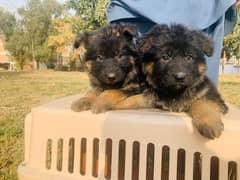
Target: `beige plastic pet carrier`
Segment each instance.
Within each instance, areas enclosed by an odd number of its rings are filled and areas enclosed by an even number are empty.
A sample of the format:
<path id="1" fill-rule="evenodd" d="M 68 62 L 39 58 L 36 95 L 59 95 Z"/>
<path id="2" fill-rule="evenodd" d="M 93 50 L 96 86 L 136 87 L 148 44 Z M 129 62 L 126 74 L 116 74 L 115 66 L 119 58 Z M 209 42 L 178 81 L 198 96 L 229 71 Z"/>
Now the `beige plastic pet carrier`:
<path id="1" fill-rule="evenodd" d="M 157 110 L 139 110 L 117 111 L 96 115 L 88 111 L 84 112 L 72 112 L 70 109 L 71 102 L 80 96 L 70 96 L 33 109 L 31 113 L 26 117 L 25 124 L 25 161 L 19 166 L 18 173 L 20 180 L 120 180 L 240 180 L 240 111 L 233 107 L 230 108 L 230 112 L 224 118 L 225 130 L 220 139 L 212 140 L 208 140 L 200 136 L 192 126 L 191 121 L 185 114 L 164 112 L 160 112 Z"/>

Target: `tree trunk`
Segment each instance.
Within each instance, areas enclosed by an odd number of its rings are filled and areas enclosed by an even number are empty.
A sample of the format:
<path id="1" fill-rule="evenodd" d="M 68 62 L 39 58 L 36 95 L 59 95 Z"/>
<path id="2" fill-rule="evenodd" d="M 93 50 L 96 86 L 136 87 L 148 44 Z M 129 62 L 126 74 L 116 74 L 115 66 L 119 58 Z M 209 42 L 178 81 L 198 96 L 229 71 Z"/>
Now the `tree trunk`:
<path id="1" fill-rule="evenodd" d="M 38 70 L 38 63 L 35 58 L 35 54 L 34 45 L 33 38 L 31 41 L 32 57 L 33 65 L 34 70 Z"/>

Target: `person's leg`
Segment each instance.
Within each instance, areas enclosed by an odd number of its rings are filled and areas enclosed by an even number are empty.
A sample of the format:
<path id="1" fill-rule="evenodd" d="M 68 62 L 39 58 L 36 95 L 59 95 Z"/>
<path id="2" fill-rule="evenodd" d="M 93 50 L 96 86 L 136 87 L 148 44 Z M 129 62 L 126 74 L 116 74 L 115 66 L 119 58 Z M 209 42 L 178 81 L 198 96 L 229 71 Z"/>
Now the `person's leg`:
<path id="1" fill-rule="evenodd" d="M 139 33 L 142 34 L 143 34 L 150 30 L 155 24 L 155 23 L 148 19 L 144 17 L 140 14 L 130 7 L 129 8 L 128 4 L 121 1 L 110 1 L 106 12 L 108 21 L 110 24 L 123 23 L 128 23 L 136 25 L 137 28 Z"/>
<path id="2" fill-rule="evenodd" d="M 210 79 L 216 85 L 214 86 L 218 86 L 219 67 L 221 57 L 221 53 L 223 44 L 224 30 L 224 16 L 223 16 L 214 24 L 204 31 L 205 32 L 209 34 L 209 36 L 213 38 L 214 44 L 214 52 L 212 56 L 211 57 L 207 57 L 207 75 Z"/>

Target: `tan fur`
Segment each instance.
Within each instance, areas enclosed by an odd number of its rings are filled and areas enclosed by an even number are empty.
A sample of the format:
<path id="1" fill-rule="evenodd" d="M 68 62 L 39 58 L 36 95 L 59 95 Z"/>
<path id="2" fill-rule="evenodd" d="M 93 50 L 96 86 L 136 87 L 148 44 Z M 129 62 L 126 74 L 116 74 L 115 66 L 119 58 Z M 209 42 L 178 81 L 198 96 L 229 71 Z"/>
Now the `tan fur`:
<path id="1" fill-rule="evenodd" d="M 205 64 L 199 64 L 198 66 L 198 70 L 200 73 L 204 73 L 205 72 L 207 68 Z"/>
<path id="2" fill-rule="evenodd" d="M 145 71 L 150 74 L 152 74 L 153 68 L 153 64 L 154 66 L 153 62 L 149 63 L 145 66 Z"/>
<path id="3" fill-rule="evenodd" d="M 135 59 L 133 56 L 130 56 L 130 62 L 133 66 L 134 65 L 136 60 Z"/>
<path id="4" fill-rule="evenodd" d="M 85 55 L 87 51 L 85 47 L 84 43 L 81 43 L 78 49 L 79 55 L 81 59 L 84 59 Z"/>
<path id="5" fill-rule="evenodd" d="M 126 94 L 118 90 L 106 90 L 100 94 L 94 102 L 92 106 L 92 112 L 96 113 L 100 113 L 105 112 L 112 109 L 114 105 L 122 101 L 127 98 Z"/>
<path id="6" fill-rule="evenodd" d="M 129 97 L 115 105 L 113 108 L 114 109 L 133 109 L 148 108 L 152 108 L 153 106 L 153 101 L 154 101 L 153 97 L 149 96 L 146 96 L 142 94 L 138 94 L 140 95 L 136 95 Z"/>
<path id="7" fill-rule="evenodd" d="M 92 62 L 90 61 L 86 61 L 85 64 L 88 72 L 91 72 L 92 70 Z"/>
<path id="8" fill-rule="evenodd" d="M 188 114 L 192 117 L 193 125 L 198 129 L 201 134 L 212 139 L 215 137 L 219 137 L 220 136 L 222 131 L 223 131 L 223 124 L 221 120 L 221 113 L 218 105 L 214 102 L 210 100 L 198 100 L 194 102 L 193 102 L 189 110 Z"/>
<path id="9" fill-rule="evenodd" d="M 97 96 L 99 96 L 100 93 L 102 93 L 96 90 L 92 89 L 91 90 L 87 92 L 85 96 L 77 100 L 72 103 L 71 108 L 73 111 L 78 112 L 90 109 Z"/>

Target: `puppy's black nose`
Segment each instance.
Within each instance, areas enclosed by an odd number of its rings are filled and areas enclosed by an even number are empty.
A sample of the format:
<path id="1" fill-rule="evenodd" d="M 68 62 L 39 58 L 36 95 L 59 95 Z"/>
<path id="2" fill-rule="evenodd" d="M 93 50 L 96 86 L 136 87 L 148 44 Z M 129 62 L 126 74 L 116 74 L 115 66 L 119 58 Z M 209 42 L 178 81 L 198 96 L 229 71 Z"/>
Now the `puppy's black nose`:
<path id="1" fill-rule="evenodd" d="M 109 80 L 112 81 L 114 81 L 116 78 L 116 74 L 114 73 L 110 73 L 107 75 Z"/>
<path id="2" fill-rule="evenodd" d="M 183 81 L 185 79 L 186 75 L 187 74 L 183 72 L 179 72 L 175 74 L 174 75 L 175 79 L 178 81 Z"/>

